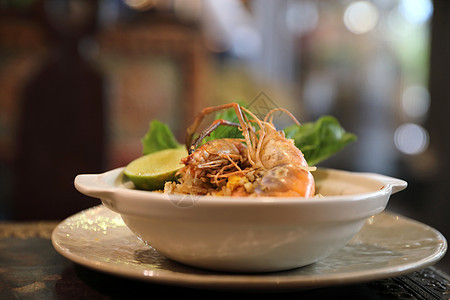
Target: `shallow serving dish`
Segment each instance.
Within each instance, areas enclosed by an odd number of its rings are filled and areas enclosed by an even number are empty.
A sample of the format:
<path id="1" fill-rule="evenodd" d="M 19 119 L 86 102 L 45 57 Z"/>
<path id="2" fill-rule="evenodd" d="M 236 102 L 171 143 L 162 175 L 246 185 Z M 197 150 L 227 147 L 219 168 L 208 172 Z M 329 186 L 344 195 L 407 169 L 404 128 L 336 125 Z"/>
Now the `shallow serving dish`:
<path id="1" fill-rule="evenodd" d="M 120 214 L 125 224 L 142 240 L 167 258 L 189 265 L 212 270 L 238 272 L 262 272 L 286 270 L 311 264 L 341 248 L 362 228 L 366 219 L 383 211 L 387 204 L 391 194 L 403 190 L 408 184 L 403 180 L 372 173 L 359 173 L 329 169 L 319 169 L 314 172 L 317 192 L 322 196 L 308 199 L 303 198 L 243 197 L 216 197 L 167 194 L 137 190 L 123 177 L 123 167 L 100 174 L 82 174 L 75 177 L 75 186 L 83 194 L 100 199 L 106 207 Z"/>

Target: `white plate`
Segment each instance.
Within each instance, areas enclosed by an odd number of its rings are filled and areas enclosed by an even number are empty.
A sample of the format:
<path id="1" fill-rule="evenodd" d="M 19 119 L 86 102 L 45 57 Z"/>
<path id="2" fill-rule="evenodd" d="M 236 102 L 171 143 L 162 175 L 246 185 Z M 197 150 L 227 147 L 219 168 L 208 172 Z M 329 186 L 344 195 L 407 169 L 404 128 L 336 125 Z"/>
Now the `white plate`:
<path id="1" fill-rule="evenodd" d="M 443 257 L 447 248 L 447 242 L 441 233 L 428 226 L 413 220 L 386 212 L 377 215 L 369 219 L 362 229 L 345 247 L 326 258 L 305 267 L 281 272 L 249 274 L 240 274 L 213 272 L 189 267 L 169 260 L 136 238 L 123 222 L 120 215 L 100 205 L 71 216 L 59 224 L 52 234 L 52 241 L 56 250 L 65 257 L 79 264 L 99 271 L 155 283 L 207 289 L 282 290 L 305 289 L 343 284 L 351 284 L 395 276 L 410 272 L 433 264 Z"/>

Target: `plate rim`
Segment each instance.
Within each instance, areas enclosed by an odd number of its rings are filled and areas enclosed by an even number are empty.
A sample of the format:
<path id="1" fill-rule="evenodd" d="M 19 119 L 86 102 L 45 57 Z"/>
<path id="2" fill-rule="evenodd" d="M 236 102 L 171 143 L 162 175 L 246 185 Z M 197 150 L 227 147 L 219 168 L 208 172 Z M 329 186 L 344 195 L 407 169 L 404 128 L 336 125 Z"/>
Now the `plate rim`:
<path id="1" fill-rule="evenodd" d="M 110 214 L 120 215 L 101 204 L 84 210 L 70 216 L 59 223 L 52 232 L 51 239 L 52 245 L 58 253 L 71 261 L 88 268 L 104 273 L 151 283 L 184 287 L 205 289 L 248 290 L 300 290 L 323 287 L 360 283 L 403 275 L 432 265 L 439 261 L 446 253 L 448 244 L 443 234 L 434 228 L 423 223 L 396 213 L 385 211 L 379 214 L 399 218 L 408 223 L 422 227 L 432 232 L 437 239 L 441 241 L 438 248 L 433 254 L 419 260 L 406 263 L 401 266 L 392 267 L 388 266 L 382 267 L 374 271 L 364 270 L 322 275 L 311 275 L 307 276 L 300 274 L 285 278 L 283 274 L 292 270 L 264 273 L 231 273 L 203 270 L 206 274 L 197 274 L 175 273 L 167 269 L 143 271 L 101 262 L 95 262 L 72 252 L 67 248 L 60 244 L 57 234 L 61 227 L 70 219 L 94 209 L 108 210 Z M 198 268 L 187 266 L 189 268 L 196 269 Z"/>

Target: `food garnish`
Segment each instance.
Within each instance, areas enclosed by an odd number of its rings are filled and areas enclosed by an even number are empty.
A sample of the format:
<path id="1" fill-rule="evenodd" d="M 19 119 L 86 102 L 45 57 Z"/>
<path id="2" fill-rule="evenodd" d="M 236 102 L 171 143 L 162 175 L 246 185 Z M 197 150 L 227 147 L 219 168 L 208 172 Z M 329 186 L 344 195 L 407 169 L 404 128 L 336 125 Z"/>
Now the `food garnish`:
<path id="1" fill-rule="evenodd" d="M 315 196 L 315 187 L 314 178 L 311 173 L 315 170 L 315 165 L 335 154 L 356 139 L 355 135 L 345 131 L 334 117 L 328 116 L 322 117 L 315 122 L 300 124 L 290 112 L 282 108 L 276 108 L 268 112 L 264 118 L 260 119 L 248 109 L 236 102 L 213 107 L 207 107 L 198 114 L 193 123 L 187 130 L 186 147 L 188 154 L 183 157 L 174 178 L 164 180 L 164 192 L 171 193 L 224 196 L 284 196 L 311 197 Z M 150 123 L 150 129 L 142 140 L 144 157 L 152 153 L 157 154 L 165 149 L 180 149 L 181 145 L 174 137 L 167 125 L 155 120 Z M 286 113 L 295 123 L 281 130 L 276 129 L 272 121 L 275 112 Z M 201 132 L 197 132 L 206 116 L 216 112 L 216 119 Z M 152 190 L 156 188 L 136 183 L 139 178 L 128 176 L 138 188 Z"/>
<path id="2" fill-rule="evenodd" d="M 186 149 L 182 148 L 171 148 L 163 150 L 150 153 L 138 158 L 127 165 L 124 171 L 124 175 L 130 179 L 137 188 L 145 190 L 163 190 L 165 182 L 175 180 L 175 174 L 182 166 L 180 162 L 183 157 L 186 157 L 187 153 Z"/>

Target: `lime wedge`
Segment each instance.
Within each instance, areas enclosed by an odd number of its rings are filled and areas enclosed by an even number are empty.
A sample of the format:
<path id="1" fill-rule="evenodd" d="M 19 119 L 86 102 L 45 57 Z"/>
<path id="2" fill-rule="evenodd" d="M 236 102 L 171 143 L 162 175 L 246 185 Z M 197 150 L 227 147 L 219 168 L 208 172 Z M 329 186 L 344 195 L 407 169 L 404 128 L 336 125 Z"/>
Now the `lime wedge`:
<path id="1" fill-rule="evenodd" d="M 162 190 L 166 181 L 171 181 L 175 180 L 175 173 L 183 166 L 180 160 L 188 155 L 187 150 L 183 148 L 172 148 L 151 153 L 138 158 L 127 165 L 124 171 L 124 175 L 130 180 L 131 180 L 138 189 L 151 190 Z"/>

